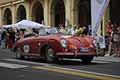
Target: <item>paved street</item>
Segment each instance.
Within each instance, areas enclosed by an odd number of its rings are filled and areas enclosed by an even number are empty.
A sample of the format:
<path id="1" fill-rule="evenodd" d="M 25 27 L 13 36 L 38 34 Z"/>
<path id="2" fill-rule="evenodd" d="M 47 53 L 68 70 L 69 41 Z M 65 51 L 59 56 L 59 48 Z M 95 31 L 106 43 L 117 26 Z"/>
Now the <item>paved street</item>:
<path id="1" fill-rule="evenodd" d="M 95 57 L 91 64 L 83 64 L 77 59 L 65 59 L 57 63 L 53 64 L 47 63 L 39 59 L 28 59 L 24 60 L 16 59 L 14 53 L 11 53 L 10 50 L 6 49 L 0 49 L 0 79 L 5 80 L 39 80 L 58 80 L 120 80 L 120 67 L 119 69 L 120 63 L 120 58 L 108 57 L 110 56 L 102 57 Z"/>

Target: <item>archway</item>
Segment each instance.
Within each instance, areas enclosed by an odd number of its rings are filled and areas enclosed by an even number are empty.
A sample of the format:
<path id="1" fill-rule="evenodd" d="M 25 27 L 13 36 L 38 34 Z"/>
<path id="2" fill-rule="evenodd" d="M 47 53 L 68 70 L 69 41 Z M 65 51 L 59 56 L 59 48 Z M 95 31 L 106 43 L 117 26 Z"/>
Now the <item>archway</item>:
<path id="1" fill-rule="evenodd" d="M 120 12 L 119 7 L 120 9 L 120 3 L 119 5 L 120 1 L 120 0 L 110 0 L 110 18 L 112 22 L 116 24 L 120 24 Z"/>
<path id="2" fill-rule="evenodd" d="M 51 10 L 50 8 L 51 12 L 51 20 L 55 20 L 52 22 L 52 25 L 58 27 L 59 25 L 60 24 L 65 25 L 65 8 L 64 1 L 62 0 L 53 0 L 52 4 L 51 5 Z"/>
<path id="3" fill-rule="evenodd" d="M 78 25 L 79 24 L 81 26 L 86 25 L 90 25 L 91 23 L 91 7 L 90 0 L 74 0 L 73 5 L 73 15 L 72 13 L 73 17 L 73 21 L 75 25 L 77 24 Z"/>
<path id="4" fill-rule="evenodd" d="M 32 8 L 32 20 L 36 22 L 41 23 L 44 21 L 44 17 L 43 8 L 42 4 L 38 1 L 36 2 L 35 3 Z"/>
<path id="5" fill-rule="evenodd" d="M 10 9 L 8 7 L 4 12 L 4 18 L 3 22 L 5 25 L 12 24 L 12 14 Z"/>
<path id="6" fill-rule="evenodd" d="M 22 5 L 20 5 L 17 12 L 17 22 L 22 20 L 25 19 L 26 19 L 26 10 L 24 6 Z"/>
<path id="7" fill-rule="evenodd" d="M 78 23 L 80 26 L 89 25 L 91 24 L 91 10 L 90 6 L 91 8 L 90 4 L 90 0 L 79 0 L 78 7 Z"/>

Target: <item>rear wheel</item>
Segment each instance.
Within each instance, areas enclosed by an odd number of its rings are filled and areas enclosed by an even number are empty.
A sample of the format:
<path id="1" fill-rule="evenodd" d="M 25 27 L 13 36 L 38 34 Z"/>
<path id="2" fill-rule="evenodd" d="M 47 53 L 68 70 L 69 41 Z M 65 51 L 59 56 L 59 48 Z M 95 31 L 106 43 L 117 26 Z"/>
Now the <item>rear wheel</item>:
<path id="1" fill-rule="evenodd" d="M 83 56 L 82 58 L 81 56 L 82 63 L 86 63 L 85 64 L 89 63 L 93 60 L 94 56 Z"/>
<path id="2" fill-rule="evenodd" d="M 22 52 L 20 48 L 17 48 L 15 52 L 16 58 L 22 59 L 23 58 L 25 57 L 22 55 Z"/>
<path id="3" fill-rule="evenodd" d="M 52 63 L 50 62 L 54 62 L 58 59 L 55 57 L 55 52 L 54 51 L 51 47 L 47 47 L 46 49 L 45 56 L 46 61 Z"/>

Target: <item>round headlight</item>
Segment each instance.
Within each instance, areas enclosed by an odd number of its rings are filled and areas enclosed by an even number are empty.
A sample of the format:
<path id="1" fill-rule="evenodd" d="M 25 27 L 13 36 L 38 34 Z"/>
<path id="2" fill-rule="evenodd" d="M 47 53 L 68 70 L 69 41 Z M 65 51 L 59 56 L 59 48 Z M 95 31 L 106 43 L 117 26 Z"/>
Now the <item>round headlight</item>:
<path id="1" fill-rule="evenodd" d="M 67 48 L 68 44 L 67 40 L 65 39 L 61 39 L 60 44 L 61 42 L 62 47 Z"/>

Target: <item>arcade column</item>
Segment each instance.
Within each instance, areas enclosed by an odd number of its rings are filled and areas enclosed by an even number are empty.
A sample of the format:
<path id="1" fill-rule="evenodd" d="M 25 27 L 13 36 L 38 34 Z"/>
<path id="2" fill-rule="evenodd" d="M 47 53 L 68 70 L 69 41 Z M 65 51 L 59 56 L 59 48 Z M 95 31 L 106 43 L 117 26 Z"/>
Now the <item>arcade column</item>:
<path id="1" fill-rule="evenodd" d="M 2 9 L 0 7 L 0 28 L 2 25 Z"/>
<path id="2" fill-rule="evenodd" d="M 103 36 L 106 35 L 107 24 L 110 19 L 110 7 L 108 7 L 106 11 L 104 17 L 103 15 L 102 27 L 103 27 L 102 30 Z"/>
<path id="3" fill-rule="evenodd" d="M 16 8 L 15 10 L 16 6 L 17 5 L 12 5 L 12 24 L 16 23 Z"/>
<path id="4" fill-rule="evenodd" d="M 25 2 L 26 12 L 26 16 L 27 20 L 32 20 L 31 14 L 30 11 L 30 5 L 29 1 L 27 1 Z"/>
<path id="5" fill-rule="evenodd" d="M 48 0 L 44 0 L 44 24 L 46 25 L 50 25 L 49 20 L 50 20 L 49 17 L 49 6 L 48 8 L 49 4 Z"/>

